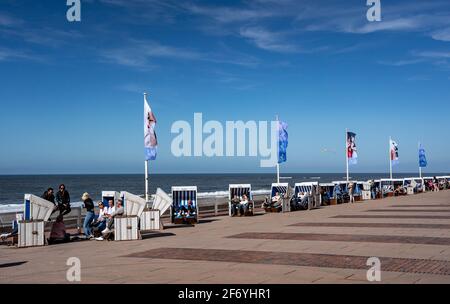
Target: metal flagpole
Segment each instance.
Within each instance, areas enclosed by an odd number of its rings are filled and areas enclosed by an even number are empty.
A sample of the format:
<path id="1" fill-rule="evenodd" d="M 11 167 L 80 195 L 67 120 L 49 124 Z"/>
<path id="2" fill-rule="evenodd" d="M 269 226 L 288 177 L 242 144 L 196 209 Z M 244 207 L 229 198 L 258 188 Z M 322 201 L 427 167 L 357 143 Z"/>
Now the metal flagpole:
<path id="1" fill-rule="evenodd" d="M 148 168 L 148 160 L 145 160 L 145 198 L 148 203 L 149 200 L 149 185 Z M 148 93 L 144 92 L 144 102 L 147 102 L 147 94 Z"/>
<path id="2" fill-rule="evenodd" d="M 145 164 L 145 198 L 148 203 L 149 200 L 149 186 L 148 169 L 148 162 L 146 159 Z"/>
<path id="3" fill-rule="evenodd" d="M 278 148 L 277 165 L 276 164 L 277 172 L 277 183 L 280 183 L 280 174 L 279 161 L 278 157 L 279 159 L 279 143 L 276 144 L 278 144 Z M 278 115 L 276 115 L 277 129 L 278 131 L 279 124 L 278 126 L 278 122 L 279 120 Z M 279 136 L 279 130 L 278 132 L 278 138 Z"/>
<path id="4" fill-rule="evenodd" d="M 390 136 L 389 141 L 389 152 L 390 168 L 390 178 L 392 181 L 393 176 L 392 169 L 392 156 L 391 147 L 392 139 Z"/>
<path id="5" fill-rule="evenodd" d="M 349 165 L 348 148 L 348 129 L 346 129 L 345 135 L 346 133 L 345 146 L 346 162 L 346 175 L 347 183 L 349 183 Z"/>

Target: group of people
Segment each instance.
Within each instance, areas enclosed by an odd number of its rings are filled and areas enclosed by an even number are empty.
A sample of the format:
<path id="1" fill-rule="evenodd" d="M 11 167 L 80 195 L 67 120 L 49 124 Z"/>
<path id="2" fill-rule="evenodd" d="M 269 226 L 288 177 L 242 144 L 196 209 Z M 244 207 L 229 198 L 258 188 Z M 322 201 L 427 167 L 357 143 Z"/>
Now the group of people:
<path id="1" fill-rule="evenodd" d="M 177 208 L 176 209 L 175 216 L 179 218 L 186 218 L 195 216 L 197 211 L 194 203 L 192 200 L 188 200 L 186 205 L 182 205 Z"/>
<path id="2" fill-rule="evenodd" d="M 120 216 L 124 214 L 124 209 L 122 200 L 120 199 L 117 200 L 117 206 L 115 206 L 114 200 L 110 199 L 106 207 L 102 201 L 98 201 L 98 207 L 99 209 L 98 214 L 95 214 L 95 206 L 90 196 L 87 192 L 83 194 L 82 199 L 84 207 L 86 210 L 86 214 L 85 219 L 83 225 L 83 231 L 87 239 L 94 239 L 101 241 L 105 239 L 112 231 L 114 223 L 114 217 Z M 94 236 L 98 235 L 98 237 Z"/>
<path id="3" fill-rule="evenodd" d="M 54 189 L 50 187 L 45 191 L 41 197 L 46 200 L 52 202 L 55 206 L 52 213 L 59 211 L 59 215 L 63 216 L 71 212 L 70 197 L 70 195 L 66 188 L 64 184 L 60 184 L 58 190 L 55 196 L 54 191 Z"/>
<path id="4" fill-rule="evenodd" d="M 112 231 L 114 223 L 114 218 L 124 214 L 124 210 L 121 199 L 117 199 L 117 205 L 115 205 L 114 200 L 109 200 L 106 207 L 102 201 L 98 201 L 98 212 L 96 215 L 94 202 L 87 192 L 82 195 L 83 207 L 86 211 L 83 226 L 83 232 L 87 240 L 88 239 L 104 240 Z M 48 240 L 49 244 L 63 243 L 70 241 L 70 235 L 66 230 L 63 217 L 71 212 L 71 208 L 70 195 L 64 184 L 61 184 L 55 194 L 54 189 L 50 187 L 40 197 L 53 203 L 54 207 L 52 213 L 59 212 L 52 226 Z M 5 239 L 17 235 L 18 231 L 18 223 L 16 219 L 12 226 L 12 231 L 1 235 L 1 239 Z"/>
<path id="5" fill-rule="evenodd" d="M 235 215 L 243 216 L 247 214 L 249 212 L 250 208 L 250 203 L 247 194 L 243 194 L 240 198 L 238 195 L 234 195 L 234 196 L 231 201 L 231 216 L 237 216 Z"/>
<path id="6" fill-rule="evenodd" d="M 440 181 L 436 178 L 438 177 L 433 177 L 433 179 L 426 182 L 426 187 L 428 191 L 434 191 L 436 192 L 446 188 L 445 181 L 443 180 Z"/>

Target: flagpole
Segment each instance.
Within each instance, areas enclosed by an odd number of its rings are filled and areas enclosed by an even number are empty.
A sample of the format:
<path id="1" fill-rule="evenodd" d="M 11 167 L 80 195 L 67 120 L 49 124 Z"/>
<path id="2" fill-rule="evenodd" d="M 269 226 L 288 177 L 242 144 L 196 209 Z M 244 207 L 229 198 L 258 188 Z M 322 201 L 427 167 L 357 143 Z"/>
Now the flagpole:
<path id="1" fill-rule="evenodd" d="M 391 152 L 392 146 L 391 148 L 392 143 L 392 139 L 390 136 L 389 141 L 389 153 L 390 169 L 390 177 L 391 181 L 393 179 L 392 164 L 392 150 Z"/>
<path id="2" fill-rule="evenodd" d="M 145 160 L 145 198 L 147 203 L 149 200 L 149 185 L 148 168 L 148 160 Z M 148 93 L 144 92 L 144 100 L 146 103 L 147 99 L 147 94 Z"/>
<path id="3" fill-rule="evenodd" d="M 149 186 L 148 169 L 148 162 L 146 159 L 145 164 L 145 198 L 148 203 L 149 200 Z"/>
<path id="4" fill-rule="evenodd" d="M 278 157 L 279 159 L 279 143 L 278 146 L 278 153 L 276 169 L 277 169 L 277 183 L 280 183 L 280 174 L 279 161 Z M 277 127 L 278 133 L 278 138 L 279 136 L 279 132 L 278 127 L 279 129 L 279 122 L 278 124 L 279 119 L 277 114 L 276 116 Z"/>
<path id="5" fill-rule="evenodd" d="M 349 183 L 349 165 L 348 148 L 348 130 L 346 127 L 346 133 L 345 131 L 346 136 L 345 145 L 346 163 L 346 175 L 347 183 Z"/>

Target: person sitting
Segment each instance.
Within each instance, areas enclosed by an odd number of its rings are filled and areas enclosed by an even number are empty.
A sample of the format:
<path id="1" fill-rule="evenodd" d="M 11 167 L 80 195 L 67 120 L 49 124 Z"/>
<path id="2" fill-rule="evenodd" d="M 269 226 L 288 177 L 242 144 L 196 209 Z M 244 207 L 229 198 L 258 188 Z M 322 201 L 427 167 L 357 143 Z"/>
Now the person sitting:
<path id="1" fill-rule="evenodd" d="M 188 218 L 190 216 L 195 216 L 196 212 L 196 209 L 192 200 L 188 200 L 187 213 Z"/>
<path id="2" fill-rule="evenodd" d="M 14 220 L 12 224 L 12 228 L 11 232 L 7 233 L 4 233 L 0 235 L 0 239 L 3 241 L 6 241 L 8 238 L 16 236 L 18 233 L 18 224 L 17 220 Z"/>
<path id="3" fill-rule="evenodd" d="M 70 236 L 71 235 L 66 232 L 65 225 L 63 221 L 63 216 L 61 213 L 56 219 L 52 226 L 49 239 L 48 240 L 48 244 L 50 245 L 54 244 L 65 243 L 70 241 Z"/>
<path id="4" fill-rule="evenodd" d="M 102 233 L 104 236 L 112 232 L 112 231 L 114 224 L 114 218 L 118 216 L 120 216 L 124 214 L 124 209 L 122 205 L 122 200 L 120 199 L 118 199 L 117 203 L 117 207 L 113 213 L 105 215 L 107 216 L 106 228 L 102 231 Z M 96 239 L 99 240 L 103 240 L 103 237 L 100 237 Z"/>
<path id="5" fill-rule="evenodd" d="M 47 189 L 47 191 L 45 191 L 41 197 L 42 198 L 53 203 L 55 205 L 56 205 L 55 202 L 54 189 L 50 187 L 50 188 Z"/>
<path id="6" fill-rule="evenodd" d="M 98 203 L 99 211 L 98 215 L 92 224 L 92 233 L 94 234 L 98 233 L 106 228 L 106 213 L 107 209 L 100 200 Z"/>
<path id="7" fill-rule="evenodd" d="M 240 201 L 238 195 L 234 195 L 234 196 L 231 201 L 231 216 L 234 216 L 238 214 L 239 207 Z"/>
<path id="8" fill-rule="evenodd" d="M 115 207 L 114 200 L 109 200 L 108 203 L 108 207 L 106 207 L 105 216 L 107 217 L 109 215 L 113 214 L 115 211 Z"/>
<path id="9" fill-rule="evenodd" d="M 302 209 L 304 210 L 308 209 L 308 206 L 310 195 L 309 193 L 302 193 L 302 195 L 301 195 L 299 204 Z"/>
<path id="10" fill-rule="evenodd" d="M 394 189 L 394 194 L 395 196 L 404 195 L 406 194 L 405 188 L 400 185 L 399 184 L 395 190 Z"/>
<path id="11" fill-rule="evenodd" d="M 59 185 L 59 190 L 56 195 L 55 200 L 57 204 L 57 205 L 56 209 L 60 211 L 60 215 L 65 215 L 71 213 L 70 198 L 69 192 L 66 189 L 64 184 Z"/>
<path id="12" fill-rule="evenodd" d="M 246 194 L 245 193 L 242 197 L 242 199 L 239 204 L 239 211 L 241 216 L 245 215 L 248 212 L 249 204 L 248 198 Z"/>
<path id="13" fill-rule="evenodd" d="M 330 204 L 330 198 L 325 188 L 321 187 L 319 192 L 321 197 L 322 202 L 323 203 L 321 204 L 326 206 Z"/>
<path id="14" fill-rule="evenodd" d="M 272 197 L 271 202 L 273 205 L 279 203 L 279 202 L 281 198 L 280 194 L 278 193 L 280 192 L 275 192 L 275 195 Z"/>
<path id="15" fill-rule="evenodd" d="M 184 217 L 188 217 L 192 215 L 195 215 L 196 212 L 195 207 L 192 201 L 193 200 L 188 200 L 187 205 L 188 206 L 181 206 L 180 209 L 180 216 Z"/>

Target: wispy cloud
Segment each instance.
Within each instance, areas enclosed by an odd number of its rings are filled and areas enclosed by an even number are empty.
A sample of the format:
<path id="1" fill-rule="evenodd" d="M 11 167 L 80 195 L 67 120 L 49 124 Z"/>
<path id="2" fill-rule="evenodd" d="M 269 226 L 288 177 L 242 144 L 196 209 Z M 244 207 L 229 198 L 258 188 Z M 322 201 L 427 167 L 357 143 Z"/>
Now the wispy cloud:
<path id="1" fill-rule="evenodd" d="M 389 61 L 378 61 L 379 64 L 391 66 L 399 67 L 403 66 L 412 65 L 424 62 L 426 60 L 422 59 L 409 59 L 407 60 Z"/>
<path id="2" fill-rule="evenodd" d="M 261 27 L 247 27 L 240 29 L 240 35 L 243 37 L 248 39 L 254 43 L 258 47 L 262 49 L 270 51 L 286 53 L 290 53 L 299 51 L 299 48 L 295 45 L 287 42 L 283 40 L 283 33 L 277 33 L 269 31 Z"/>
<path id="3" fill-rule="evenodd" d="M 430 34 L 433 39 L 443 41 L 450 42 L 450 27 L 442 29 L 433 32 Z"/>
<path id="4" fill-rule="evenodd" d="M 100 52 L 100 56 L 107 60 L 117 64 L 146 70 L 154 68 L 157 66 L 153 59 L 164 59 L 194 61 L 201 61 L 222 64 L 229 64 L 242 66 L 253 67 L 259 64 L 259 60 L 255 57 L 243 54 L 239 56 L 235 56 L 231 53 L 227 55 L 226 48 L 222 47 L 222 53 L 208 53 L 199 51 L 192 49 L 164 45 L 156 41 L 142 40 L 132 40 L 125 42 L 128 46 L 107 49 Z"/>
<path id="5" fill-rule="evenodd" d="M 0 47 L 0 61 L 7 61 L 23 59 L 28 60 L 37 61 L 41 61 L 41 58 L 29 52 L 24 51 L 16 49 L 12 50 L 13 49 L 3 48 Z"/>
<path id="6" fill-rule="evenodd" d="M 436 59 L 450 59 L 450 51 L 414 51 L 413 54 L 418 57 Z"/>

